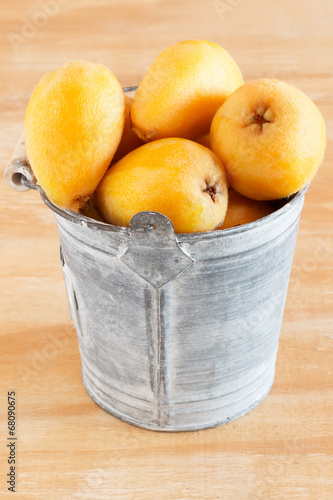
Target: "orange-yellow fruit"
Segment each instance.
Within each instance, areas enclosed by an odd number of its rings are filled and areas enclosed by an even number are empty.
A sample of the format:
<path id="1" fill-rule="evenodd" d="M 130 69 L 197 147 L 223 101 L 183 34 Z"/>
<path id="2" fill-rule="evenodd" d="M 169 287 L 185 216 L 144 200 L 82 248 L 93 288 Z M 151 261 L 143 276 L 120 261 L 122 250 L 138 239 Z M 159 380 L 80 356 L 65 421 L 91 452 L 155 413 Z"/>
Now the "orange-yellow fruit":
<path id="1" fill-rule="evenodd" d="M 218 45 L 214 43 L 202 40 L 188 40 L 176 44 L 166 49 L 155 59 L 139 86 L 134 99 L 131 112 L 132 126 L 137 135 L 146 142 L 166 137 L 180 137 L 194 139 L 208 133 L 214 114 L 230 94 L 243 83 L 242 75 L 237 65 L 228 52 Z"/>
<path id="2" fill-rule="evenodd" d="M 220 108 L 213 119 L 210 136 L 213 151 L 220 157 L 226 168 L 231 186 L 247 197 L 259 200 L 269 200 L 281 198 L 295 193 L 307 184 L 315 174 L 322 160 L 325 146 L 325 125 L 321 113 L 312 101 L 303 93 L 287 83 L 276 80 L 264 79 L 249 82 L 235 91 Z"/>
<path id="3" fill-rule="evenodd" d="M 144 142 L 132 131 L 130 113 L 131 115 L 131 108 L 133 100 L 131 97 L 125 94 L 125 124 L 123 133 L 122 138 L 119 145 L 117 150 L 112 160 L 112 164 L 117 162 L 127 154 L 131 151 L 135 149 L 144 144 Z"/>
<path id="4" fill-rule="evenodd" d="M 225 218 L 222 224 L 216 229 L 225 229 L 253 222 L 266 216 L 273 212 L 273 208 L 269 202 L 265 201 L 260 201 L 247 198 L 234 190 L 229 188 L 228 206 Z"/>
<path id="5" fill-rule="evenodd" d="M 29 160 L 35 176 L 49 198 L 59 206 L 77 211 L 90 197 L 106 171 L 118 147 L 124 127 L 124 94 L 118 81 L 111 71 L 103 65 L 82 61 L 68 63 L 56 70 L 48 73 L 40 80 L 31 97 L 25 116 L 25 140 Z"/>
<path id="6" fill-rule="evenodd" d="M 108 170 L 97 189 L 94 198 L 96 208 L 103 218 L 108 222 L 115 225 L 128 226 L 131 218 L 140 211 L 157 211 L 168 217 L 172 222 L 177 233 L 186 233 L 213 230 L 223 221 L 227 207 L 228 191 L 224 167 L 216 155 L 206 148 L 194 142 L 180 138 L 166 138 L 146 144 L 132 151 Z"/>

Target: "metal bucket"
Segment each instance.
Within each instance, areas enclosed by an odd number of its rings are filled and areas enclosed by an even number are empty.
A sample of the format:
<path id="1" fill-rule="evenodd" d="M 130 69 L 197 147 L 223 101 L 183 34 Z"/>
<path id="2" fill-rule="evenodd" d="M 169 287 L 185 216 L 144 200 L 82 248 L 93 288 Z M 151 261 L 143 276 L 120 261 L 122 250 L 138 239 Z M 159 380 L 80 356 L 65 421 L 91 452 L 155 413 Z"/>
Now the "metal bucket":
<path id="1" fill-rule="evenodd" d="M 258 405 L 268 393 L 274 380 L 276 354 L 299 220 L 306 188 L 295 195 L 269 216 L 253 223 L 226 230 L 189 234 L 175 234 L 170 220 L 157 212 L 141 212 L 133 217 L 130 228 L 123 228 L 97 222 L 83 216 L 61 209 L 49 201 L 41 189 L 36 186 L 21 146 L 5 174 L 8 183 L 20 190 L 33 187 L 39 190 L 45 203 L 54 211 L 61 243 L 61 258 L 71 314 L 77 332 L 82 363 L 82 375 L 85 388 L 97 404 L 120 419 L 148 429 L 169 431 L 196 430 L 220 425 L 242 416 Z"/>

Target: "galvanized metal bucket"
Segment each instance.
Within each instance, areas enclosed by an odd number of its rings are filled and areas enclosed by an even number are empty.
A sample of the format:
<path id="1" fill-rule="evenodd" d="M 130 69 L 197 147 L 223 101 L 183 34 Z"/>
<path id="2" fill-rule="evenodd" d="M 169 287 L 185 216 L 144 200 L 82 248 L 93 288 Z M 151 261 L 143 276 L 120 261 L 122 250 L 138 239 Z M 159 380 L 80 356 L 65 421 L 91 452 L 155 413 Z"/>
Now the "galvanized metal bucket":
<path id="1" fill-rule="evenodd" d="M 21 143 L 5 173 L 8 183 L 16 189 L 37 188 L 46 204 L 53 210 L 58 227 L 61 247 L 61 258 L 71 314 L 77 331 L 82 363 L 83 382 L 90 396 L 103 408 L 124 421 L 150 429 L 168 431 L 196 430 L 220 425 L 242 416 L 258 405 L 268 393 L 273 383 L 280 330 L 300 215 L 306 189 L 298 193 L 270 215 L 253 223 L 226 230 L 192 234 L 175 234 L 172 224 L 165 216 L 155 212 L 141 212 L 133 217 L 130 228 L 114 227 L 59 208 L 48 199 L 35 181 L 24 154 L 24 147 Z"/>

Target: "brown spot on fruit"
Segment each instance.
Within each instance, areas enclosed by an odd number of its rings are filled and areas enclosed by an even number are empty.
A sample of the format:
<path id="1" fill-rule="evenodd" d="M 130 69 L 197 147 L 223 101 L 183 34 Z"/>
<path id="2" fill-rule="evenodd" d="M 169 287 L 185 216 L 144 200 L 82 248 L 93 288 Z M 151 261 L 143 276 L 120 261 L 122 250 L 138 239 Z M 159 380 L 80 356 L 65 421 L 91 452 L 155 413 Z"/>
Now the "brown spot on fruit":
<path id="1" fill-rule="evenodd" d="M 262 129 L 262 125 L 265 123 L 270 123 L 264 116 L 264 114 L 259 114 L 256 112 L 255 112 L 253 120 L 260 125 Z"/>
<path id="2" fill-rule="evenodd" d="M 88 209 L 91 204 L 90 196 L 79 196 L 73 200 L 71 208 L 72 210 L 82 214 Z"/>
<path id="3" fill-rule="evenodd" d="M 206 180 L 206 187 L 203 191 L 209 194 L 213 202 L 215 203 L 216 199 L 217 189 L 215 185 L 210 187 Z"/>

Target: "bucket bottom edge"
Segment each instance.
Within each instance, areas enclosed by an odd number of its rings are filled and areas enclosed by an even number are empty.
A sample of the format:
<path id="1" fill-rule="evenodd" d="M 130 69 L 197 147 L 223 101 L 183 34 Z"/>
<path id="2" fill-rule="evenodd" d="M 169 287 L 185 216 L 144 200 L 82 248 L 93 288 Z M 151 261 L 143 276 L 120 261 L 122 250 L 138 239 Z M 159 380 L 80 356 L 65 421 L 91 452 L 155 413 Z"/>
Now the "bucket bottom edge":
<path id="1" fill-rule="evenodd" d="M 89 381 L 82 369 L 82 378 L 84 386 L 88 394 L 95 403 L 104 410 L 115 417 L 124 422 L 148 430 L 166 432 L 176 432 L 195 431 L 218 427 L 224 425 L 241 417 L 247 414 L 254 409 L 266 398 L 270 391 L 274 382 L 275 372 L 275 367 L 266 383 L 264 392 L 248 406 L 242 410 L 226 418 L 208 421 L 201 423 L 187 423 L 183 425 L 161 425 L 154 423 L 145 422 L 129 416 L 120 412 L 103 401 L 99 396 L 95 394 L 90 386 Z"/>

